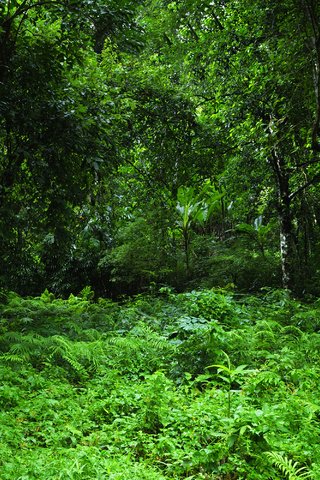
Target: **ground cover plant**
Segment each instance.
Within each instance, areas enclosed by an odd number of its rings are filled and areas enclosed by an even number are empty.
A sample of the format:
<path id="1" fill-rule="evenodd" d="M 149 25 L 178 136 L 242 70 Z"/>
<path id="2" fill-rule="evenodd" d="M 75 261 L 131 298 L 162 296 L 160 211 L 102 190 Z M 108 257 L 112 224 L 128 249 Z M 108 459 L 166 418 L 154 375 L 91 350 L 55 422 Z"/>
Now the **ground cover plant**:
<path id="1" fill-rule="evenodd" d="M 307 304 L 293 299 L 284 290 L 264 290 L 257 296 L 240 295 L 232 291 L 206 290 L 176 294 L 164 287 L 155 295 L 140 295 L 117 303 L 104 299 L 93 300 L 93 292 L 88 288 L 66 300 L 56 298 L 47 291 L 39 297 L 24 298 L 9 292 L 1 292 L 0 342 L 0 478 L 4 480 L 65 479 L 163 480 L 176 479 L 256 480 L 317 479 L 320 474 L 320 423 L 319 349 L 320 303 L 312 298 Z"/>

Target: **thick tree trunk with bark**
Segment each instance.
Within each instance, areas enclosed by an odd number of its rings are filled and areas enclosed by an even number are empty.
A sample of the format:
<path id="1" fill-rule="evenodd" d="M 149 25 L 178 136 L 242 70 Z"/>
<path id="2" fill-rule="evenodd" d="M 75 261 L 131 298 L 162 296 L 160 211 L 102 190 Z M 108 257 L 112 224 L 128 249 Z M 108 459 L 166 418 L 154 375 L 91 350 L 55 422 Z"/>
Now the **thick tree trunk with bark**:
<path id="1" fill-rule="evenodd" d="M 277 206 L 280 230 L 280 250 L 282 274 L 282 284 L 285 289 L 294 290 L 294 276 L 296 254 L 295 250 L 294 231 L 292 220 L 291 204 L 292 196 L 290 195 L 289 174 L 284 161 L 276 148 L 273 148 L 270 163 L 276 177 L 278 193 L 278 206 Z"/>

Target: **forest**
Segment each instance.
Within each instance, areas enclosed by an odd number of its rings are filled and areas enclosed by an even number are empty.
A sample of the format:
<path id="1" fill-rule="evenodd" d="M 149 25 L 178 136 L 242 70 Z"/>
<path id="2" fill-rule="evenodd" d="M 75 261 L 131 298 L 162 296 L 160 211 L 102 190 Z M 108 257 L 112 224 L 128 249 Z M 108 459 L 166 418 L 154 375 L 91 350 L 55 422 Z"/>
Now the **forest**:
<path id="1" fill-rule="evenodd" d="M 72 479 L 149 480 L 291 480 L 320 478 L 320 336 L 320 4 L 316 0 L 17 0 L 0 0 L 0 379 L 0 480 Z"/>

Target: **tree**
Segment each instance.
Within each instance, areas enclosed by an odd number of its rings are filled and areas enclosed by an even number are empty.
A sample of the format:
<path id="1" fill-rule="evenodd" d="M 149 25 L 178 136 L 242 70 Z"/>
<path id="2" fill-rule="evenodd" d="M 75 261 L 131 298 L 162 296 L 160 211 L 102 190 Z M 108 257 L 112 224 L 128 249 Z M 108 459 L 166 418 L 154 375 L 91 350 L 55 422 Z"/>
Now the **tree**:
<path id="1" fill-rule="evenodd" d="M 251 208 L 248 204 L 245 209 L 252 208 L 252 198 L 259 202 L 263 192 L 268 196 L 267 209 L 273 208 L 277 212 L 279 227 L 283 287 L 293 289 L 299 282 L 299 272 L 297 227 L 304 220 L 299 214 L 297 206 L 304 192 L 319 179 L 318 169 L 317 138 L 319 127 L 318 109 L 319 75 L 319 47 L 318 2 L 263 2 L 256 0 L 250 3 L 238 1 L 213 3 L 201 0 L 194 2 L 162 2 L 171 11 L 161 21 L 161 34 L 170 41 L 159 47 L 165 53 L 170 48 L 170 56 L 176 76 L 184 89 L 188 86 L 189 94 L 195 105 L 199 121 L 205 123 L 211 134 L 204 143 L 215 158 L 222 158 L 223 166 L 215 161 L 213 174 L 222 181 L 228 177 L 228 191 L 238 196 L 247 184 L 251 194 Z M 237 170 L 241 174 L 232 179 L 227 172 Z M 258 212 L 253 212 L 254 219 Z"/>
<path id="2" fill-rule="evenodd" d="M 134 10 L 132 2 L 92 2 L 84 0 L 80 2 L 50 1 L 46 2 L 26 0 L 1 2 L 0 33 L 0 112 L 1 163 L 0 172 L 1 183 L 0 202 L 2 247 L 1 258 L 3 282 L 8 286 L 23 289 L 33 281 L 29 279 L 36 275 L 35 282 L 39 282 L 38 275 L 45 276 L 46 281 L 52 282 L 70 254 L 74 232 L 78 227 L 78 208 L 92 196 L 102 172 L 108 173 L 116 163 L 116 149 L 110 137 L 118 135 L 112 100 L 100 66 L 99 52 L 106 37 L 112 38 L 114 42 L 132 48 L 136 28 L 133 20 Z M 120 30 L 124 34 L 131 27 L 132 33 L 126 44 Z M 20 280 L 16 278 L 17 265 L 24 265 Z"/>
<path id="3" fill-rule="evenodd" d="M 3 283 L 15 284 L 16 265 L 9 261 L 13 257 L 25 267 L 20 280 L 21 285 L 32 276 L 36 285 L 41 277 L 57 289 L 72 289 L 91 278 L 104 286 L 102 276 L 111 279 L 111 271 L 125 272 L 129 261 L 134 283 L 144 286 L 150 279 L 165 281 L 183 270 L 183 253 L 173 231 L 176 225 L 184 240 L 184 263 L 190 278 L 196 255 L 191 255 L 191 245 L 210 253 L 208 264 L 212 265 L 215 247 L 247 251 L 250 242 L 239 242 L 239 225 L 245 225 L 252 238 L 251 248 L 263 261 L 281 262 L 283 287 L 297 290 L 311 265 L 312 255 L 320 255 L 316 247 L 319 235 L 316 185 L 319 179 L 319 93 L 320 89 L 319 10 L 318 3 L 311 0 L 255 2 L 198 0 L 101 1 L 82 0 L 78 2 L 17 0 L 0 3 L 0 95 L 1 180 L 0 203 L 2 245 Z M 209 183 L 218 195 L 214 215 L 199 224 L 205 202 L 199 193 Z M 262 242 L 254 223 L 258 217 L 267 228 Z M 150 255 L 136 248 L 141 236 Z M 181 224 L 177 223 L 177 201 L 180 205 Z M 181 191 L 192 193 L 183 204 Z M 275 247 L 275 229 L 280 240 Z"/>

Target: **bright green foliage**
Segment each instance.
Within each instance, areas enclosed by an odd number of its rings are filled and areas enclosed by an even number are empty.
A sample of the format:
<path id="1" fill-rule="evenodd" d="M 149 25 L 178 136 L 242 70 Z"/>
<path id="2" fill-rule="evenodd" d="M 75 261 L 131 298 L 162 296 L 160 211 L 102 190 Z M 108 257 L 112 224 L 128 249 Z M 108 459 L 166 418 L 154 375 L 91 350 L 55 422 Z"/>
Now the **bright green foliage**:
<path id="1" fill-rule="evenodd" d="M 306 478 L 317 478 L 320 468 L 318 429 L 319 403 L 319 303 L 306 304 L 290 299 L 288 292 L 269 290 L 259 296 L 240 296 L 231 292 L 208 290 L 179 294 L 163 289 L 159 297 L 141 295 L 120 304 L 104 300 L 92 301 L 92 291 L 88 288 L 79 296 L 62 301 L 46 291 L 40 298 L 22 299 L 16 295 L 3 293 L 1 306 L 0 365 L 2 384 L 0 388 L 1 477 L 5 480 L 16 478 L 75 478 L 155 479 L 171 479 L 274 480 Z"/>
<path id="2" fill-rule="evenodd" d="M 223 196 L 212 187 L 209 181 L 207 181 L 202 188 L 200 192 L 196 195 L 194 187 L 179 187 L 177 194 L 177 204 L 176 208 L 178 212 L 177 228 L 172 233 L 178 232 L 182 237 L 184 250 L 187 276 L 190 272 L 191 243 L 192 233 L 193 227 L 201 226 L 204 227 L 206 223 L 208 223 L 213 212 L 216 208 L 216 204 L 221 198 Z"/>
<path id="3" fill-rule="evenodd" d="M 285 457 L 280 454 L 273 452 L 267 452 L 267 454 L 270 459 L 286 476 L 290 480 L 294 480 L 311 478 L 311 474 L 307 471 L 306 467 L 299 467 L 298 462 L 294 462 Z"/>
<path id="4" fill-rule="evenodd" d="M 175 0 L 86 0 L 72 1 L 10 0 L 0 2 L 0 374 L 0 479 L 130 479 L 276 480 L 320 477 L 319 417 L 320 413 L 319 358 L 320 303 L 310 296 L 300 301 L 289 295 L 320 292 L 320 222 L 319 198 L 320 65 L 320 13 L 318 1 Z"/>

